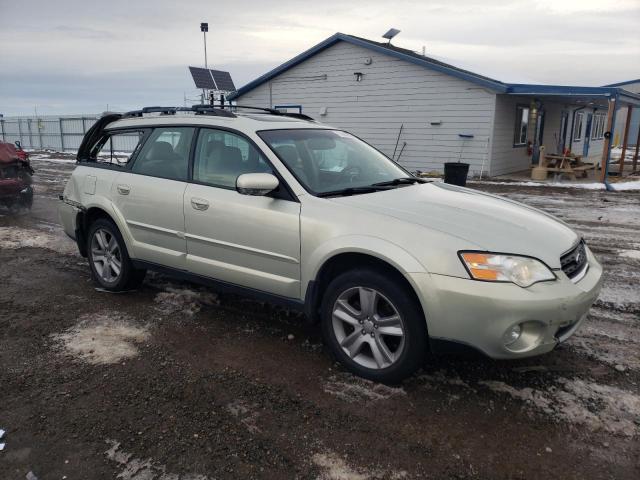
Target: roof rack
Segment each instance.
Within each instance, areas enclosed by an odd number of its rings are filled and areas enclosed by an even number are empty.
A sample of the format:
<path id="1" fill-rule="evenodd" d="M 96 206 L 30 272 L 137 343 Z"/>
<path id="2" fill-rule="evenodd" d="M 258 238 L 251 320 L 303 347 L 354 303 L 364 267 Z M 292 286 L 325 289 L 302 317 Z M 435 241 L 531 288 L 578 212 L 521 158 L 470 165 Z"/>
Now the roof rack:
<path id="1" fill-rule="evenodd" d="M 143 117 L 143 114 L 154 113 L 158 113 L 162 115 L 174 115 L 178 112 L 192 112 L 198 115 L 209 115 L 234 118 L 238 116 L 234 113 L 237 109 L 254 110 L 260 113 L 289 117 L 307 121 L 315 121 L 312 117 L 299 113 L 284 112 L 276 109 L 241 105 L 229 105 L 224 107 L 220 107 L 206 104 L 197 104 L 190 107 L 173 107 L 153 106 L 145 107 L 139 110 L 128 111 L 121 118 Z"/>
<path id="2" fill-rule="evenodd" d="M 264 113 L 269 114 L 281 116 L 285 116 L 295 118 L 302 120 L 313 121 L 316 120 L 307 115 L 300 113 L 284 112 L 280 110 L 271 108 L 259 107 L 250 106 L 242 105 L 231 105 L 228 107 L 234 109 L 239 108 L 244 109 L 255 110 L 260 111 Z"/>

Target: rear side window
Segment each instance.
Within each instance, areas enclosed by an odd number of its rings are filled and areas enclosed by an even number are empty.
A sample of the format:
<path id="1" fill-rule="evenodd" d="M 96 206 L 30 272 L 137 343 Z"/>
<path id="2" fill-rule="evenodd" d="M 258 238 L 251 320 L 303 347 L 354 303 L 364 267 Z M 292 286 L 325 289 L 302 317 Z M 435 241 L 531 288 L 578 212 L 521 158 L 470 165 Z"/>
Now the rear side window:
<path id="1" fill-rule="evenodd" d="M 242 174 L 249 173 L 273 173 L 271 167 L 260 153 L 251 143 L 241 136 L 226 131 L 211 129 L 202 129 L 199 134 L 195 155 L 195 160 L 193 174 L 194 181 L 217 187 L 235 189 L 237 177 Z"/>
<path id="2" fill-rule="evenodd" d="M 93 161 L 104 164 L 111 164 L 117 166 L 126 166 L 134 155 L 140 148 L 144 132 L 142 131 L 128 131 L 126 132 L 116 132 L 108 134 L 101 139 L 94 147 L 90 156 Z"/>
<path id="3" fill-rule="evenodd" d="M 131 170 L 136 173 L 186 182 L 188 173 L 189 152 L 195 129 L 186 127 L 165 127 L 154 129 L 142 148 Z"/>

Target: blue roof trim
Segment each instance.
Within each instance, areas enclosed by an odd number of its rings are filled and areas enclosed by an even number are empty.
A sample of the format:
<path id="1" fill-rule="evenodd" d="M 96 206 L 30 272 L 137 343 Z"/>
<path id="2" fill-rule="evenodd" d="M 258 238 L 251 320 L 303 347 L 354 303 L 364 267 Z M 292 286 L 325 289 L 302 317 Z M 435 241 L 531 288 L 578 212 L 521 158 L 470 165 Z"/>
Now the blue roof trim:
<path id="1" fill-rule="evenodd" d="M 571 86 L 548 85 L 528 84 L 508 84 L 508 93 L 512 94 L 545 95 L 574 95 L 597 96 L 614 96 L 618 89 L 607 87 L 593 87 Z"/>
<path id="2" fill-rule="evenodd" d="M 605 97 L 612 98 L 617 96 L 625 103 L 635 105 L 640 105 L 640 94 L 636 94 L 617 87 L 592 87 L 570 86 L 541 85 L 531 84 L 508 84 L 508 94 L 519 95 L 548 95 L 571 96 L 600 97 Z"/>
<path id="3" fill-rule="evenodd" d="M 337 33 L 318 44 L 279 66 L 245 85 L 228 96 L 228 100 L 232 100 L 250 91 L 280 74 L 290 69 L 338 42 L 342 41 L 390 56 L 471 82 L 501 93 L 507 93 L 507 85 L 499 81 L 489 79 L 445 64 L 432 62 L 427 58 L 416 57 L 373 43 L 341 33 Z"/>
<path id="4" fill-rule="evenodd" d="M 605 85 L 603 86 L 606 87 L 617 87 L 635 83 L 640 83 L 640 79 L 634 79 L 636 80 L 632 80 L 621 82 Z"/>

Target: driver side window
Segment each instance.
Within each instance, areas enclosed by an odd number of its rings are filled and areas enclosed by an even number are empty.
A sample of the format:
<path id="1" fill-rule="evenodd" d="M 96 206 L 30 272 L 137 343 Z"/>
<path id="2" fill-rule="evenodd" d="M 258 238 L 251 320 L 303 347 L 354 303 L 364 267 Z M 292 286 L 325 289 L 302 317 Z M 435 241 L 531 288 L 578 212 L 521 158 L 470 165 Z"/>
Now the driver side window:
<path id="1" fill-rule="evenodd" d="M 217 187 L 235 189 L 237 177 L 242 174 L 249 173 L 273 173 L 271 167 L 256 148 L 243 137 L 227 131 L 211 129 L 202 129 L 199 134 L 195 154 L 193 173 L 194 181 Z"/>

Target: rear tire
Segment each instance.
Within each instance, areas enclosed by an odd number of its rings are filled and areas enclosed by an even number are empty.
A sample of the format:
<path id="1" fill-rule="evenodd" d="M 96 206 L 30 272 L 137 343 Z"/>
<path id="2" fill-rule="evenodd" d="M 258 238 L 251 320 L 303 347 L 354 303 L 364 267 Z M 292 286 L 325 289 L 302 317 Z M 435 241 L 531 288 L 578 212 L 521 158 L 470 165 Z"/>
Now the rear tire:
<path id="1" fill-rule="evenodd" d="M 129 256 L 123 238 L 114 222 L 106 218 L 99 218 L 90 225 L 87 237 L 87 253 L 93 279 L 99 287 L 110 291 L 117 292 L 131 290 L 140 286 L 146 274 L 146 270 L 135 268 Z"/>
<path id="2" fill-rule="evenodd" d="M 425 318 L 415 297 L 408 287 L 384 274 L 372 269 L 359 268 L 339 275 L 329 285 L 322 300 L 321 317 L 323 337 L 333 356 L 348 370 L 357 375 L 371 380 L 389 384 L 396 384 L 414 373 L 422 364 L 428 349 L 428 335 Z"/>

